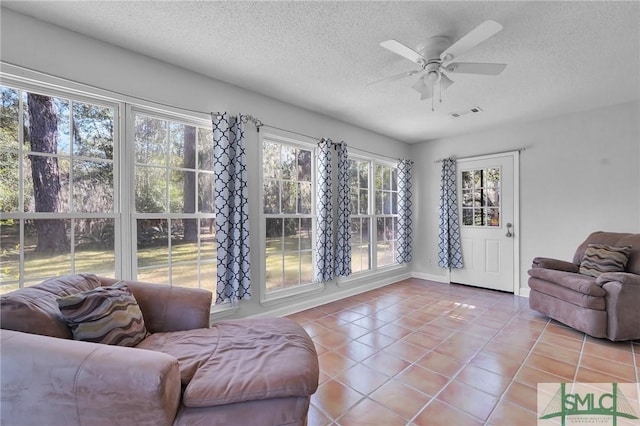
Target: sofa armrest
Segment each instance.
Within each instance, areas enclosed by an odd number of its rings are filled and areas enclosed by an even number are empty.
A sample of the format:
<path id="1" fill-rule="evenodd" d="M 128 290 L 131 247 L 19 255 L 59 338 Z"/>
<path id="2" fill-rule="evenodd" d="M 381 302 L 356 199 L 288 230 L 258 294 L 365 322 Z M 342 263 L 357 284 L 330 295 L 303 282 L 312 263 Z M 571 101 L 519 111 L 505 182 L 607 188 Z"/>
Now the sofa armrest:
<path id="1" fill-rule="evenodd" d="M 575 273 L 579 273 L 579 266 L 573 263 L 566 261 L 556 259 L 541 257 L 534 257 L 532 264 L 532 268 L 543 268 Z"/>
<path id="2" fill-rule="evenodd" d="M 122 282 L 127 284 L 139 305 L 144 317 L 145 325 L 149 332 L 153 333 L 160 332 L 178 331 L 201 328 L 208 328 L 210 324 L 210 313 L 212 298 L 212 293 L 202 289 L 181 287 L 124 280 Z M 110 278 L 101 278 L 103 285 L 109 285 L 118 281 Z"/>
<path id="3" fill-rule="evenodd" d="M 624 285 L 633 285 L 640 286 L 640 275 L 630 273 L 622 272 L 606 272 L 597 277 L 596 284 L 601 285 L 601 286 L 609 282 L 618 282 Z"/>
<path id="4" fill-rule="evenodd" d="M 604 273 L 599 276 L 596 281 L 606 292 L 605 298 L 607 315 L 607 335 L 610 340 L 631 340 L 640 339 L 640 310 L 637 309 L 640 304 L 640 276 L 635 274 L 620 272 L 614 273 Z"/>
<path id="5" fill-rule="evenodd" d="M 177 359 L 162 353 L 133 348 L 105 345 L 4 330 L 0 333 L 1 343 L 1 417 L 4 424 L 41 425 L 170 425 L 176 416 L 181 394 L 180 373 Z"/>

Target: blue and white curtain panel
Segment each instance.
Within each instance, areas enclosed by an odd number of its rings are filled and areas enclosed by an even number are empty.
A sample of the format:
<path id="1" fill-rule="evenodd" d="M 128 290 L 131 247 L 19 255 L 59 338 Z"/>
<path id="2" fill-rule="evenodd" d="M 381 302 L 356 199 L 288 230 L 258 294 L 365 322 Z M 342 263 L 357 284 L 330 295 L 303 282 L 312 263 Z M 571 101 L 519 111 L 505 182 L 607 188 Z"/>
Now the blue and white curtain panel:
<path id="1" fill-rule="evenodd" d="M 335 267 L 335 276 L 347 276 L 351 274 L 351 245 L 350 220 L 351 210 L 349 180 L 349 162 L 346 142 L 343 142 L 337 146 L 338 159 L 337 160 L 337 225 Z"/>
<path id="2" fill-rule="evenodd" d="M 405 159 L 400 159 L 397 167 L 398 193 L 398 242 L 396 259 L 399 264 L 412 262 L 412 161 Z"/>
<path id="3" fill-rule="evenodd" d="M 318 144 L 317 169 L 317 190 L 316 199 L 317 221 L 317 251 L 315 273 L 315 281 L 320 282 L 325 282 L 333 279 L 333 234 L 332 211 L 332 182 L 331 149 L 333 144 L 330 139 L 322 139 Z"/>
<path id="4" fill-rule="evenodd" d="M 216 304 L 228 301 L 234 306 L 241 300 L 251 299 L 248 204 L 246 153 L 244 145 L 244 134 L 241 116 L 229 117 L 228 113 L 213 115 L 214 166 L 217 257 L 217 291 Z"/>
<path id="5" fill-rule="evenodd" d="M 456 189 L 456 162 L 452 159 L 443 159 L 442 164 L 440 191 L 439 218 L 439 259 L 438 266 L 445 268 L 463 268 L 463 263 L 458 212 Z"/>

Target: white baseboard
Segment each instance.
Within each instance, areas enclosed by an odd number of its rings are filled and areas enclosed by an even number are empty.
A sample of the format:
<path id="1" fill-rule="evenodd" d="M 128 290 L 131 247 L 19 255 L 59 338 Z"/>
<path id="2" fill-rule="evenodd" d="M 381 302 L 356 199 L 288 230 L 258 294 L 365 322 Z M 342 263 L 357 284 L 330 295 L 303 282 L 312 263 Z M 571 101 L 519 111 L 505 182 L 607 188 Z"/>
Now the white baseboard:
<path id="1" fill-rule="evenodd" d="M 412 272 L 411 276 L 414 278 L 422 279 L 432 281 L 448 284 L 449 284 L 449 280 L 447 276 L 436 275 L 428 274 L 424 273 Z"/>
<path id="2" fill-rule="evenodd" d="M 519 296 L 520 296 L 524 297 L 529 298 L 530 289 L 529 287 L 523 288 L 521 287 L 519 290 Z"/>
<path id="3" fill-rule="evenodd" d="M 245 318 L 278 317 L 282 317 L 329 303 L 372 290 L 412 277 L 410 273 L 400 274 L 395 276 L 364 284 L 355 284 L 352 286 L 343 286 L 341 291 L 333 292 L 325 296 L 317 297 L 312 300 L 302 300 L 298 302 L 277 308 L 269 309 Z"/>

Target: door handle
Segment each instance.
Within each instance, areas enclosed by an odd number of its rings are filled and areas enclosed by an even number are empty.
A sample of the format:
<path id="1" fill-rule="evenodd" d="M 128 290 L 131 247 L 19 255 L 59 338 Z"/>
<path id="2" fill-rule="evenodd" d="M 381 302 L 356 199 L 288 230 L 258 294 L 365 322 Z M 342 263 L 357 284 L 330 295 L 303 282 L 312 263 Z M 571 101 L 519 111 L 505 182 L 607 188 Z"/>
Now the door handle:
<path id="1" fill-rule="evenodd" d="M 509 238 L 513 236 L 513 233 L 511 231 L 512 225 L 511 223 L 507 223 L 506 225 L 507 229 L 506 237 L 510 237 Z"/>

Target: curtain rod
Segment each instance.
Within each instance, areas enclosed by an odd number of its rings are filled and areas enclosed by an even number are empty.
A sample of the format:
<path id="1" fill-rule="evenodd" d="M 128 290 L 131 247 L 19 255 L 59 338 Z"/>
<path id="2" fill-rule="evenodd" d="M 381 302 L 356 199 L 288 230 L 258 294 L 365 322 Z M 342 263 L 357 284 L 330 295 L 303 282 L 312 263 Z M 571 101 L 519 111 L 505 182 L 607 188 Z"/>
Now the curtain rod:
<path id="1" fill-rule="evenodd" d="M 516 151 L 518 152 L 522 152 L 526 150 L 526 149 L 527 148 L 523 147 L 522 148 L 512 149 L 512 150 L 496 152 L 484 154 L 480 154 L 472 156 L 457 158 L 447 157 L 456 160 L 462 160 L 477 157 L 485 156 L 489 156 L 503 154 Z M 434 161 L 434 163 L 440 163 L 445 159 L 439 159 Z"/>
<path id="2" fill-rule="evenodd" d="M 308 138 L 318 141 L 322 139 L 317 137 L 285 129 L 265 123 L 263 126 L 266 127 L 287 132 Z M 388 159 L 395 160 L 401 160 L 401 159 L 384 155 L 366 150 L 358 148 L 353 147 L 353 149 L 376 156 L 381 157 Z"/>

